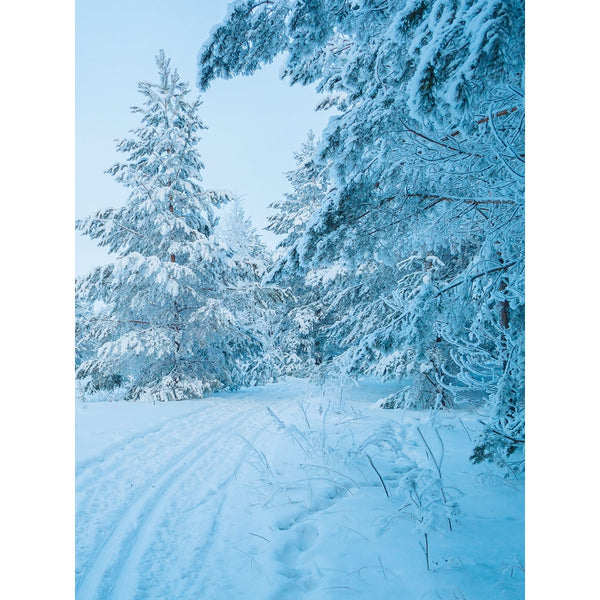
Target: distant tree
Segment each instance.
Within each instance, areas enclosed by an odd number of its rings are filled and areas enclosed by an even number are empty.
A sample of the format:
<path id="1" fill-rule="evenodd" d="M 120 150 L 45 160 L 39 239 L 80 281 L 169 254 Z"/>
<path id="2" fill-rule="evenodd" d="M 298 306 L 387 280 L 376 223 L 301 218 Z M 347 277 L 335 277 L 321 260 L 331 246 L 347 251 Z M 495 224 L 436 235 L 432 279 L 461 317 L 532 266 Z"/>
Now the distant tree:
<path id="1" fill-rule="evenodd" d="M 283 200 L 270 204 L 274 212 L 269 216 L 267 228 L 282 237 L 277 248 L 278 257 L 269 271 L 266 279 L 286 287 L 294 294 L 278 317 L 278 336 L 286 373 L 298 375 L 308 375 L 320 364 L 328 353 L 325 325 L 329 321 L 328 310 L 318 290 L 305 281 L 309 270 L 302 266 L 302 248 L 297 246 L 312 218 L 320 209 L 330 185 L 328 175 L 329 164 L 318 161 L 318 142 L 311 130 L 299 151 L 294 153 L 296 168 L 284 173 L 293 190 L 285 194 Z"/>
<path id="2" fill-rule="evenodd" d="M 265 282 L 266 276 L 272 264 L 271 253 L 262 241 L 251 221 L 246 215 L 240 200 L 236 198 L 223 215 L 216 230 L 216 235 L 223 244 L 233 265 L 240 292 L 231 297 L 235 313 L 242 326 L 252 331 L 261 344 L 261 354 L 242 356 L 239 362 L 244 383 L 248 385 L 260 385 L 274 381 L 282 374 L 283 358 L 279 340 L 276 335 L 277 317 L 285 303 L 290 300 L 289 293 L 282 286 Z"/>
<path id="3" fill-rule="evenodd" d="M 131 191 L 123 208 L 104 210 L 77 222 L 77 229 L 107 248 L 116 258 L 111 264 L 97 268 L 76 282 L 76 299 L 85 307 L 102 300 L 105 307 L 99 314 L 80 313 L 78 329 L 93 346 L 94 354 L 82 361 L 77 370 L 77 377 L 86 380 L 88 391 L 123 386 L 128 399 L 178 400 L 200 396 L 215 389 L 238 385 L 241 379 L 240 360 L 260 352 L 260 340 L 253 329 L 236 314 L 236 299 L 239 294 L 239 272 L 229 252 L 214 234 L 217 221 L 213 210 L 231 199 L 227 194 L 203 189 L 201 185 L 202 162 L 195 148 L 203 125 L 197 115 L 200 100 L 187 101 L 188 89 L 161 50 L 156 59 L 160 83 L 141 82 L 138 87 L 144 99 L 143 107 L 131 109 L 141 117 L 141 125 L 133 131 L 133 137 L 120 141 L 116 148 L 127 156 L 125 161 L 114 165 L 108 172 Z"/>
<path id="4" fill-rule="evenodd" d="M 251 220 L 246 214 L 241 200 L 237 196 L 227 207 L 220 218 L 216 231 L 216 235 L 230 254 L 236 264 L 239 268 L 239 272 L 248 271 L 248 279 L 253 280 L 259 280 L 267 270 L 272 260 L 271 254 L 262 240 Z"/>

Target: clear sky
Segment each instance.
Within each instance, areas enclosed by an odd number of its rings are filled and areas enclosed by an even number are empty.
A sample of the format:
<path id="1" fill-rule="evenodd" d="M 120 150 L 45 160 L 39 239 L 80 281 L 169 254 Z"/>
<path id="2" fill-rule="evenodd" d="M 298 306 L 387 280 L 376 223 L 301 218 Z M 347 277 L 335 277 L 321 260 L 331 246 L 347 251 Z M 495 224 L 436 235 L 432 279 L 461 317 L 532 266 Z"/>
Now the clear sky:
<path id="1" fill-rule="evenodd" d="M 138 120 L 129 110 L 130 106 L 140 104 L 142 97 L 137 91 L 137 82 L 141 80 L 157 81 L 154 57 L 163 48 L 183 79 L 191 84 L 192 94 L 196 94 L 197 56 L 211 29 L 223 19 L 230 0 L 76 0 L 76 217 L 86 216 L 98 209 L 119 206 L 126 200 L 128 191 L 103 172 L 123 156 L 115 151 L 115 138 L 127 137 L 129 130 L 137 126 Z M 290 85 L 278 78 L 279 64 L 272 64 L 250 77 L 215 81 L 203 96 L 200 116 L 207 127 L 198 148 L 205 165 L 204 182 L 207 188 L 228 189 L 242 196 L 246 212 L 260 231 L 265 226 L 270 204 L 291 188 L 282 173 L 294 167 L 293 153 L 304 140 L 310 128 L 319 136 L 328 119 L 328 114 L 313 110 L 319 99 L 314 89 Z M 81 274 L 111 259 L 93 241 L 76 234 L 76 273 Z M 275 235 L 263 231 L 264 241 L 272 247 L 276 242 Z"/>

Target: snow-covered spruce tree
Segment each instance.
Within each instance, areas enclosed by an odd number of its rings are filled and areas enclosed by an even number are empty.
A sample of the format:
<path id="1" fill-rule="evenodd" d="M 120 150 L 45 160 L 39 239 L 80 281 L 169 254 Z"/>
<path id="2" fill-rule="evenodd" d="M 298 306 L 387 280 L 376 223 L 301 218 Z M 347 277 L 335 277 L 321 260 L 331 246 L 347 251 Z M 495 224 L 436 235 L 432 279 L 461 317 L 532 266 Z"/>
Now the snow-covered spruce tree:
<path id="1" fill-rule="evenodd" d="M 319 142 L 312 131 L 308 131 L 306 142 L 301 143 L 301 149 L 294 153 L 295 169 L 284 174 L 286 178 L 292 187 L 293 192 L 284 194 L 284 200 L 272 203 L 269 207 L 276 212 L 269 216 L 267 229 L 284 237 L 278 245 L 279 249 L 293 248 L 295 242 L 300 238 L 312 216 L 319 209 L 329 187 L 328 172 L 329 164 L 323 164 L 318 161 L 317 149 Z"/>
<path id="2" fill-rule="evenodd" d="M 352 303 L 343 292 L 342 281 L 330 288 L 327 295 L 343 316 L 335 325 L 342 337 L 345 350 L 335 361 L 346 365 L 349 371 L 356 374 L 365 373 L 402 382 L 400 391 L 387 398 L 384 403 L 385 408 L 407 407 L 420 408 L 450 408 L 454 403 L 452 395 L 445 387 L 445 369 L 450 361 L 449 346 L 441 337 L 438 323 L 444 316 L 443 306 L 437 297 L 437 283 L 448 266 L 437 256 L 425 253 L 418 253 L 396 263 L 392 269 L 375 264 L 373 270 L 360 272 L 354 276 L 355 286 Z"/>
<path id="3" fill-rule="evenodd" d="M 284 51 L 287 57 L 283 75 L 293 83 L 314 84 L 341 113 L 331 118 L 323 137 L 319 160 L 330 162 L 331 188 L 301 237 L 294 244 L 300 266 L 313 271 L 330 298 L 338 300 L 340 331 L 362 331 L 378 344 L 357 353 L 376 367 L 405 350 L 405 345 L 416 347 L 446 344 L 454 369 L 444 360 L 440 367 L 448 387 L 450 382 L 484 393 L 490 414 L 474 457 L 504 459 L 523 444 L 523 378 L 524 128 L 523 76 L 524 70 L 524 0 L 388 0 L 275 0 L 267 2 L 239 1 L 231 4 L 223 24 L 215 29 L 200 53 L 198 83 L 204 90 L 214 78 L 250 74 Z M 418 317 L 419 305 L 397 300 L 411 298 L 411 278 L 402 277 L 400 266 L 413 256 L 437 256 L 445 265 L 430 280 L 429 299 L 436 304 L 435 337 L 421 338 L 422 327 L 413 328 L 414 340 L 399 334 L 405 321 Z M 355 340 L 346 334 L 347 351 L 358 352 Z M 388 317 L 375 318 L 387 300 Z"/>
<path id="4" fill-rule="evenodd" d="M 246 216 L 242 201 L 236 196 L 223 213 L 216 228 L 216 235 L 231 255 L 234 262 L 238 268 L 238 274 L 242 280 L 253 281 L 260 281 L 270 265 L 272 260 L 270 253 L 257 232 L 250 218 Z"/>
<path id="5" fill-rule="evenodd" d="M 284 194 L 284 200 L 271 204 L 270 208 L 275 211 L 269 218 L 267 229 L 283 237 L 277 247 L 278 257 L 269 272 L 267 279 L 287 287 L 294 295 L 279 314 L 278 327 L 279 342 L 284 358 L 286 373 L 297 375 L 309 375 L 330 354 L 325 333 L 326 323 L 331 320 L 327 306 L 323 301 L 318 289 L 306 282 L 307 270 L 300 266 L 296 244 L 302 237 L 312 217 L 320 208 L 329 186 L 328 173 L 328 164 L 319 162 L 317 151 L 318 143 L 313 132 L 309 131 L 307 138 L 298 152 L 294 153 L 296 168 L 284 174 L 292 188 L 292 192 Z"/>
<path id="6" fill-rule="evenodd" d="M 141 126 L 133 131 L 133 137 L 119 141 L 118 148 L 127 158 L 107 171 L 131 191 L 123 208 L 104 210 L 77 222 L 77 228 L 116 255 L 113 263 L 96 269 L 76 282 L 76 298 L 87 306 L 100 299 L 106 307 L 99 315 L 81 315 L 87 320 L 80 328 L 93 343 L 95 354 L 83 361 L 77 369 L 77 377 L 87 380 L 87 391 L 124 385 L 129 400 L 152 398 L 162 401 L 199 397 L 214 389 L 237 385 L 241 377 L 240 360 L 260 351 L 260 339 L 236 313 L 238 274 L 227 250 L 213 235 L 216 224 L 214 209 L 230 199 L 227 194 L 204 190 L 201 185 L 202 162 L 195 148 L 203 125 L 197 115 L 199 100 L 188 102 L 189 87 L 170 66 L 162 50 L 157 57 L 159 84 L 141 82 L 138 88 L 144 99 L 143 107 L 131 109 L 141 115 Z"/>
<path id="7" fill-rule="evenodd" d="M 241 325 L 252 331 L 261 343 L 261 352 L 257 355 L 247 355 L 239 360 L 244 383 L 248 385 L 262 385 L 276 380 L 283 372 L 283 354 L 277 334 L 277 316 L 289 300 L 290 294 L 283 287 L 264 281 L 272 263 L 272 255 L 262 241 L 251 221 L 245 213 L 241 202 L 237 197 L 223 215 L 214 233 L 226 248 L 236 274 L 239 289 L 244 292 L 231 296 L 234 311 Z"/>

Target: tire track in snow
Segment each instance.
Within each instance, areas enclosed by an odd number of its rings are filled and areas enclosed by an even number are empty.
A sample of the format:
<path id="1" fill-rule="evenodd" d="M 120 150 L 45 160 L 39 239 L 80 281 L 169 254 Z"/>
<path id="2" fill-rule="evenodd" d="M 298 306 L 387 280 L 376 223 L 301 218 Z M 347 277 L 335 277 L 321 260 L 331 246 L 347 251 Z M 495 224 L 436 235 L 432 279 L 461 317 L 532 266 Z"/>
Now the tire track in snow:
<path id="1" fill-rule="evenodd" d="M 76 591 L 78 600 L 86 600 L 96 597 L 104 600 L 110 598 L 132 554 L 146 523 L 155 510 L 166 503 L 168 491 L 175 486 L 175 482 L 192 469 L 218 438 L 233 430 L 254 412 L 259 411 L 263 408 L 254 406 L 231 418 L 229 413 L 220 407 L 219 413 L 225 415 L 218 423 L 213 425 L 200 447 L 195 442 L 185 447 L 184 451 L 179 453 L 138 492 L 133 500 L 124 510 L 120 511 L 113 523 L 108 536 L 97 546 L 77 582 Z M 196 451 L 189 452 L 192 446 L 196 446 Z"/>

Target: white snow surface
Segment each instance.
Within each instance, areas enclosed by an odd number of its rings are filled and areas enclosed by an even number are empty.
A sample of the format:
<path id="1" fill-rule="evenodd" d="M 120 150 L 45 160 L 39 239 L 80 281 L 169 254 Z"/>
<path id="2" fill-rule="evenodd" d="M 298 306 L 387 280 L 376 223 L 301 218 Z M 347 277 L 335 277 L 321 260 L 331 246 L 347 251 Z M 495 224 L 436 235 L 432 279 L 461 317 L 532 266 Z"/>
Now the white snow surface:
<path id="1" fill-rule="evenodd" d="M 353 599 L 357 598 L 417 600 L 515 599 L 524 597 L 524 482 L 512 476 L 506 479 L 496 466 L 470 464 L 469 457 L 477 431 L 478 415 L 467 411 L 439 412 L 382 410 L 377 402 L 397 390 L 395 386 L 378 382 L 314 384 L 297 379 L 194 401 L 164 403 L 76 402 L 76 599 L 85 600 Z M 422 440 L 421 433 L 441 465 L 442 480 L 437 482 L 458 504 L 450 532 L 446 517 L 419 525 L 404 507 L 407 464 L 435 471 L 434 462 Z M 428 532 L 430 570 L 422 547 L 424 530 Z"/>

